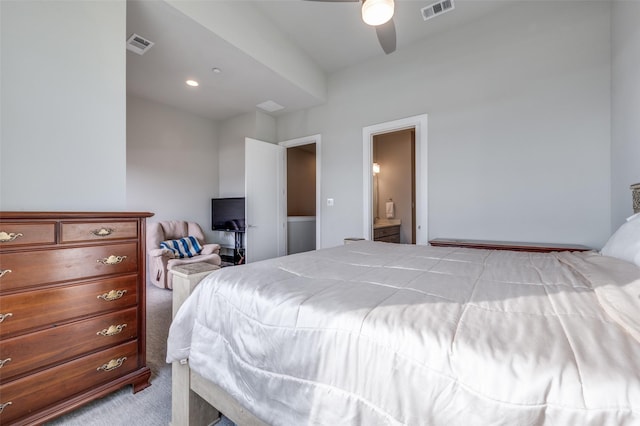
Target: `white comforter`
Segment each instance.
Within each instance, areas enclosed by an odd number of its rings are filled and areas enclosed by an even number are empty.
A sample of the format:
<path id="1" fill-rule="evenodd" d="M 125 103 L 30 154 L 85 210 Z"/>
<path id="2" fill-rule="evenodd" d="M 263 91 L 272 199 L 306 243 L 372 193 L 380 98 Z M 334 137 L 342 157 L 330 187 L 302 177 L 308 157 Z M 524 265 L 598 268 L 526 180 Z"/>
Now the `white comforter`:
<path id="1" fill-rule="evenodd" d="M 367 241 L 216 271 L 204 280 L 179 311 L 170 329 L 167 362 L 189 358 L 190 368 L 219 385 L 260 418 L 273 425 L 575 425 L 640 425 L 640 267 L 595 253 L 562 253 L 542 254 L 386 244 Z"/>

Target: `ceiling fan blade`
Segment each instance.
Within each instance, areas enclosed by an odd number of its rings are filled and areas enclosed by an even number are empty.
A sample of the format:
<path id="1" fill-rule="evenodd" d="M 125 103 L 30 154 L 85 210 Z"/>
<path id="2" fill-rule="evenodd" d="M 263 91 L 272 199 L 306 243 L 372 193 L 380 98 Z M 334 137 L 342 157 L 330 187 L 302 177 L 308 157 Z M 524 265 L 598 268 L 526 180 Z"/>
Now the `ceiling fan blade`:
<path id="1" fill-rule="evenodd" d="M 393 19 L 392 19 L 385 23 L 375 27 L 378 40 L 385 54 L 390 54 L 396 50 L 396 32 L 395 25 Z"/>

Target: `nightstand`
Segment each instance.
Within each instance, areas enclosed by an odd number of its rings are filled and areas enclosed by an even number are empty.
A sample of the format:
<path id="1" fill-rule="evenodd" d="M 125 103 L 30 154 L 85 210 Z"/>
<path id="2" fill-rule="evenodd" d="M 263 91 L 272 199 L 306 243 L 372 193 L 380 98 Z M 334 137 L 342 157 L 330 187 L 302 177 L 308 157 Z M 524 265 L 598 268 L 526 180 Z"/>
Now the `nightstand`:
<path id="1" fill-rule="evenodd" d="M 460 247 L 478 249 L 501 250 L 537 252 L 572 251 L 589 251 L 593 249 L 583 245 L 567 244 L 545 243 L 516 242 L 481 240 L 457 239 L 437 238 L 429 241 L 431 246 L 442 247 Z"/>

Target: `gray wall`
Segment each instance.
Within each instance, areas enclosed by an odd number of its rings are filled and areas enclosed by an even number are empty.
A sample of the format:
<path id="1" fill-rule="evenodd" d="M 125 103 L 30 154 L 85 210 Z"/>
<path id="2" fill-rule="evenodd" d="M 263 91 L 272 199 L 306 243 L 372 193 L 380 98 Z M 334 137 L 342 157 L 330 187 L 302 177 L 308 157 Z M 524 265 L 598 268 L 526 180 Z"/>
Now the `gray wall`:
<path id="1" fill-rule="evenodd" d="M 156 214 L 148 221 L 175 220 L 185 220 L 199 223 L 210 241 L 214 240 L 215 234 L 211 231 L 210 200 L 218 195 L 218 124 L 209 119 L 196 116 L 187 112 L 134 96 L 127 97 L 127 208 L 131 210 L 148 210 Z"/>
<path id="2" fill-rule="evenodd" d="M 399 50 L 394 54 L 330 75 L 328 99 L 326 105 L 278 118 L 278 138 L 287 139 L 321 132 L 323 139 L 322 199 L 335 198 L 334 207 L 323 206 L 322 240 L 324 246 L 340 245 L 344 237 L 362 234 L 362 127 L 424 113 L 429 114 L 428 171 L 429 224 L 430 238 L 443 237 L 577 243 L 600 248 L 610 234 L 611 187 L 610 122 L 610 5 L 605 2 L 523 2 L 507 6 L 499 13 Z"/>
<path id="3" fill-rule="evenodd" d="M 130 95 L 127 100 L 127 205 L 130 210 L 145 209 L 156 213 L 149 221 L 172 220 L 188 220 L 198 222 L 203 228 L 209 242 L 234 243 L 223 233 L 211 231 L 210 198 L 221 196 L 244 196 L 244 137 L 256 137 L 271 141 L 275 140 L 275 118 L 259 112 L 245 114 L 222 122 L 217 122 L 168 106 Z"/>
<path id="4" fill-rule="evenodd" d="M 257 111 L 253 113 L 248 113 L 226 120 L 220 124 L 218 162 L 220 174 L 219 181 L 219 192 L 221 197 L 236 197 L 245 195 L 245 161 L 244 157 L 245 147 L 245 138 L 252 138 L 272 143 L 276 143 L 276 119 L 264 113 Z"/>
<path id="5" fill-rule="evenodd" d="M 429 113 L 429 211 L 431 237 L 440 236 L 585 243 L 598 248 L 630 212 L 629 184 L 640 181 L 637 116 L 640 112 L 637 75 L 639 71 L 638 2 L 611 2 L 527 2 L 506 7 L 501 13 L 403 49 L 393 54 L 331 75 L 327 104 L 278 118 L 277 137 L 281 140 L 319 133 L 323 135 L 323 198 L 335 198 L 335 207 L 323 207 L 323 245 L 341 245 L 343 237 L 362 233 L 362 127 L 422 113 Z M 125 52 L 121 45 L 125 28 L 125 1 L 103 2 L 0 1 L 1 29 L 1 73 L 0 210 L 108 210 L 131 209 L 127 200 L 125 124 Z M 219 195 L 237 195 L 244 190 L 244 162 L 242 141 L 246 135 L 275 141 L 275 119 L 258 115 L 246 126 L 229 123 L 219 123 Z"/>
<path id="6" fill-rule="evenodd" d="M 122 38 L 125 33 L 126 11 L 124 0 L 97 2 L 4 1 L 0 2 L 1 26 L 1 77 L 0 210 L 122 210 L 126 209 L 125 66 L 125 51 Z"/>
<path id="7" fill-rule="evenodd" d="M 214 197 L 245 196 L 245 164 L 244 156 L 245 136 L 272 142 L 276 140 L 276 129 L 275 118 L 259 111 L 241 115 L 221 122 L 217 122 L 171 107 L 130 95 L 127 100 L 127 207 L 132 210 L 144 208 L 156 214 L 148 221 L 173 220 L 191 220 L 201 224 L 209 242 L 233 244 L 233 234 L 211 231 L 210 200 Z"/>
<path id="8" fill-rule="evenodd" d="M 623 223 L 625 218 L 633 213 L 629 185 L 640 182 L 640 24 L 640 1 L 614 1 L 612 16 L 612 159 L 611 167 L 612 173 L 612 230 L 616 229 Z"/>

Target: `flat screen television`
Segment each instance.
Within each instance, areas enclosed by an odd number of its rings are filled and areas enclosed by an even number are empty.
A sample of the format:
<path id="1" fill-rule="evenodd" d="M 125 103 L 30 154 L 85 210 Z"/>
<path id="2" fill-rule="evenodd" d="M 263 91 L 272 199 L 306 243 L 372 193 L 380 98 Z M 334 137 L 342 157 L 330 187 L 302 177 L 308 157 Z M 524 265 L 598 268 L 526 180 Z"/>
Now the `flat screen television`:
<path id="1" fill-rule="evenodd" d="M 245 197 L 232 197 L 230 198 L 213 198 L 211 206 L 212 224 L 212 230 L 216 230 L 238 232 L 245 232 Z"/>

